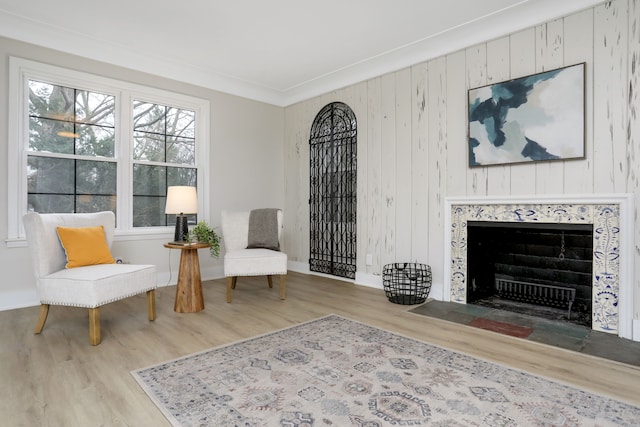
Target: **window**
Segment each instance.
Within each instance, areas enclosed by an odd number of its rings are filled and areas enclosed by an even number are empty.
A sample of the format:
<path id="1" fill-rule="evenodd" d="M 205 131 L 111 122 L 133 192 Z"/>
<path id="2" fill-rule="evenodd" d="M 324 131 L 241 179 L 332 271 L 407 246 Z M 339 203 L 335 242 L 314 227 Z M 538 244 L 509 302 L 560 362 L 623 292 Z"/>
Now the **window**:
<path id="1" fill-rule="evenodd" d="M 116 211 L 117 162 L 115 156 L 115 96 L 65 87 L 33 80 L 28 80 L 28 142 L 26 171 L 27 175 L 27 209 L 42 213 Z"/>
<path id="2" fill-rule="evenodd" d="M 206 190 L 208 157 L 209 103 L 205 100 L 11 57 L 10 68 L 11 99 L 8 166 L 9 176 L 9 240 L 24 240 L 21 219 L 26 212 L 90 212 L 110 210 L 116 213 L 118 234 L 157 236 L 171 231 L 176 218 L 164 214 L 167 187 L 173 185 L 192 185 L 198 188 L 200 217 L 207 218 L 208 199 Z"/>
<path id="3" fill-rule="evenodd" d="M 195 112 L 142 101 L 134 99 L 133 116 L 133 227 L 155 226 L 175 224 L 175 215 L 169 216 L 163 214 L 168 186 L 177 185 L 197 186 L 197 170 L 195 166 Z M 196 221 L 195 217 L 189 221 Z"/>

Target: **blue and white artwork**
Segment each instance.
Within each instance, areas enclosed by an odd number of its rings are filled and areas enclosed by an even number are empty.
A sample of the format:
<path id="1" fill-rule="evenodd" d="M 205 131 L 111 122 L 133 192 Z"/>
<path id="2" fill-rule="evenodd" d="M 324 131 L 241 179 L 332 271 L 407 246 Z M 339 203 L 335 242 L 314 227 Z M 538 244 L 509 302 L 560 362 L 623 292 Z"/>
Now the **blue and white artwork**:
<path id="1" fill-rule="evenodd" d="M 584 158 L 584 116 L 585 112 L 584 91 L 584 63 L 469 90 L 469 166 L 480 166 L 506 164 L 536 161 L 546 161 Z"/>

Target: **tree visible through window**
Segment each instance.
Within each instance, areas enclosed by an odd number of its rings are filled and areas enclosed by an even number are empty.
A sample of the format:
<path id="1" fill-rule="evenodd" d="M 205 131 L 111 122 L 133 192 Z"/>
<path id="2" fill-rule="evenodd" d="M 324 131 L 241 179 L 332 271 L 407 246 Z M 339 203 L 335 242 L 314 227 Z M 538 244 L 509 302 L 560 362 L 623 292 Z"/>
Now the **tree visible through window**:
<path id="1" fill-rule="evenodd" d="M 20 240 L 25 237 L 20 218 L 28 211 L 51 213 L 93 212 L 107 210 L 116 213 L 118 232 L 135 236 L 152 236 L 170 231 L 176 217 L 164 214 L 168 186 L 179 185 L 196 186 L 201 205 L 198 216 L 192 215 L 190 222 L 208 218 L 208 196 L 206 186 L 208 178 L 209 101 L 203 99 L 13 57 L 10 61 L 10 91 L 8 169 L 8 240 Z"/>
<path id="2" fill-rule="evenodd" d="M 36 81 L 29 81 L 29 121 L 28 194 L 29 209 L 40 213 L 63 212 L 92 212 L 107 210 L 116 212 L 117 164 L 115 157 L 115 97 Z M 197 171 L 195 167 L 195 112 L 188 110 L 136 100 L 133 106 L 133 227 L 164 226 L 175 222 L 175 217 L 163 214 L 168 186 L 177 185 L 197 186 Z"/>
<path id="3" fill-rule="evenodd" d="M 176 185 L 197 186 L 197 170 L 195 166 L 195 112 L 141 101 L 134 101 L 133 186 L 133 227 L 168 225 L 175 222 L 175 216 L 164 215 L 167 187 Z M 195 222 L 195 216 L 189 220 Z"/>
<path id="4" fill-rule="evenodd" d="M 114 113 L 115 104 L 113 96 L 35 81 L 29 81 L 29 152 L 27 160 L 28 209 L 40 212 L 93 212 L 101 210 L 116 210 L 116 173 L 117 165 L 114 155 L 115 134 Z"/>

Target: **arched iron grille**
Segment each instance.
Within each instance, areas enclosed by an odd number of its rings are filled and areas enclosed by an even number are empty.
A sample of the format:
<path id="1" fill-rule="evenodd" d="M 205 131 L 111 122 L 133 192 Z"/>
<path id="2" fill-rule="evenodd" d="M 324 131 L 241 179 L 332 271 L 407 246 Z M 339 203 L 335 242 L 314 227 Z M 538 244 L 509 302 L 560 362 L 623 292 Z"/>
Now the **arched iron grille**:
<path id="1" fill-rule="evenodd" d="M 356 266 L 356 153 L 357 129 L 355 115 L 348 105 L 340 102 L 335 102 L 327 105 L 318 113 L 312 125 L 310 139 L 310 270 L 347 278 L 355 278 Z"/>

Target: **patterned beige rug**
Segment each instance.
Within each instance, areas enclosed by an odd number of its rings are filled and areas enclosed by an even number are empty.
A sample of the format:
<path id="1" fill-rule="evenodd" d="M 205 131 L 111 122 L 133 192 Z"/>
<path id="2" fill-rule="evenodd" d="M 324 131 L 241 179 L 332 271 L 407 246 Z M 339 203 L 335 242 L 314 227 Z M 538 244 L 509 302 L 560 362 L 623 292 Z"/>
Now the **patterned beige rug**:
<path id="1" fill-rule="evenodd" d="M 640 408 L 422 342 L 331 314 L 313 321 L 132 372 L 133 376 L 173 426 L 335 426 L 375 427 L 380 426 L 528 426 L 640 426 Z"/>

